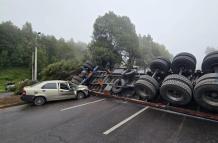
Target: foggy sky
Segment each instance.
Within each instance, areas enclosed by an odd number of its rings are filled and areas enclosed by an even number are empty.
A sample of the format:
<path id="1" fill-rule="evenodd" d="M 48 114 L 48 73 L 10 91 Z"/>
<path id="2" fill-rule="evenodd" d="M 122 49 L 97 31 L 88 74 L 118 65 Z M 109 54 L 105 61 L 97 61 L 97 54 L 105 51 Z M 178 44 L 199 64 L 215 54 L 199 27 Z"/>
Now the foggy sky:
<path id="1" fill-rule="evenodd" d="M 205 54 L 204 52 L 206 47 L 209 46 L 218 47 L 218 0 L 142 0 L 88 0 L 12 0 L 0 0 L 0 22 L 10 20 L 16 25 L 20 27 L 27 21 L 32 23 L 33 31 L 39 31 L 47 34 L 54 35 L 58 38 L 62 37 L 67 40 L 71 38 L 77 41 L 83 41 L 87 43 L 90 41 L 93 29 L 93 24 L 96 18 L 100 15 L 104 15 L 105 12 L 112 11 L 119 15 L 123 15 L 128 16 L 135 25 L 137 33 L 142 35 L 149 34 L 153 37 L 154 41 L 165 45 L 168 50 L 174 55 L 183 51 L 190 52 L 196 56 L 198 60 L 198 68 L 201 63 L 201 60 Z"/>

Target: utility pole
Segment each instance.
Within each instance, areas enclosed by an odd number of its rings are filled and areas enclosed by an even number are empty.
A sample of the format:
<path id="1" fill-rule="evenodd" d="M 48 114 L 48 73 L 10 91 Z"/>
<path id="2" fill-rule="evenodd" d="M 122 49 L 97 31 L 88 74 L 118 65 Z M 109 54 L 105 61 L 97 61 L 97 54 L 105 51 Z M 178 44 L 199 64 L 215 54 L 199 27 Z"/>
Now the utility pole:
<path id="1" fill-rule="evenodd" d="M 34 77 L 35 74 L 34 73 L 34 56 L 35 58 L 34 54 L 35 56 L 34 48 L 32 48 L 32 80 L 36 79 Z"/>
<path id="2" fill-rule="evenodd" d="M 37 79 L 37 53 L 38 39 L 37 40 L 38 36 L 39 35 L 42 33 L 38 32 L 36 36 L 36 40 L 34 52 L 32 54 L 32 79 L 36 81 Z"/>
<path id="3" fill-rule="evenodd" d="M 37 45 L 36 43 L 35 50 L 35 69 L 34 67 L 35 70 L 34 72 L 35 76 L 34 74 L 35 79 L 34 79 L 36 82 L 37 78 Z"/>

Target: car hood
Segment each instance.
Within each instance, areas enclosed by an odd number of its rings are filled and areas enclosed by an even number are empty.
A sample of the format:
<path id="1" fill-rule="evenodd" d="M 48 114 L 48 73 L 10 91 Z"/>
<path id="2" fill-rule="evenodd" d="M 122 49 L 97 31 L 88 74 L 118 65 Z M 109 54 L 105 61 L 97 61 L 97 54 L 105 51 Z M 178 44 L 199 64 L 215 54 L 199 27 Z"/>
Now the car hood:
<path id="1" fill-rule="evenodd" d="M 88 89 L 88 87 L 84 85 L 78 85 L 77 88 L 79 90 Z"/>

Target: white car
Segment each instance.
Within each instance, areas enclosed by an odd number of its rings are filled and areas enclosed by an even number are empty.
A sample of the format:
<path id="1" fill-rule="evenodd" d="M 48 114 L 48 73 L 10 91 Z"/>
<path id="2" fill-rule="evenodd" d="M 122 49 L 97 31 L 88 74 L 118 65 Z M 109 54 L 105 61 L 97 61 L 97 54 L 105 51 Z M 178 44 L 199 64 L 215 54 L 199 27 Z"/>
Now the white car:
<path id="1" fill-rule="evenodd" d="M 22 100 L 26 102 L 31 102 L 38 106 L 41 105 L 45 104 L 48 101 L 60 100 L 77 98 L 78 99 L 84 98 L 88 96 L 88 87 L 83 85 L 76 85 L 71 83 L 71 82 L 60 80 L 52 80 L 50 81 L 44 81 L 31 86 L 24 87 L 21 99 Z"/>

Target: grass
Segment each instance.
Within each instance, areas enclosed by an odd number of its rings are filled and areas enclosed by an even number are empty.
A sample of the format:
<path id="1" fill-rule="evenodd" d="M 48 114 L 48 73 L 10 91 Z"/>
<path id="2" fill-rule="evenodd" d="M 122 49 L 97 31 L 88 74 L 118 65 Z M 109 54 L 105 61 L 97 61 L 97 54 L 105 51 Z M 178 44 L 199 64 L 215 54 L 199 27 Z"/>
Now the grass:
<path id="1" fill-rule="evenodd" d="M 8 68 L 4 69 L 0 69 L 0 92 L 4 92 L 5 91 L 5 87 L 4 84 L 9 81 L 11 82 L 15 82 L 15 83 L 22 80 L 26 79 L 30 79 L 31 77 L 31 71 L 29 69 L 25 68 Z"/>

